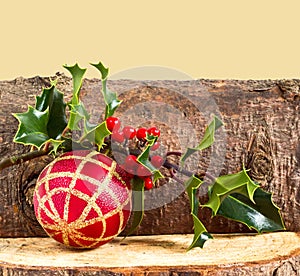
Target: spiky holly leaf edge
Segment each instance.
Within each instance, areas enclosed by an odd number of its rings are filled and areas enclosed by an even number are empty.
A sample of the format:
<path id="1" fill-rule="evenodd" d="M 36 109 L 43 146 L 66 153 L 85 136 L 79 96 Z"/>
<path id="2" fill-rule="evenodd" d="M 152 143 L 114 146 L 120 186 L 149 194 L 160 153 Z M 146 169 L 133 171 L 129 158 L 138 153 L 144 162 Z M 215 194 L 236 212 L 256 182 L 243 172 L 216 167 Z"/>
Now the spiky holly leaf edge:
<path id="1" fill-rule="evenodd" d="M 28 110 L 23 113 L 14 113 L 13 116 L 18 120 L 19 124 L 18 129 L 15 136 L 13 140 L 14 142 L 29 146 L 33 146 L 40 150 L 43 146 L 52 147 L 50 152 L 56 154 L 59 147 L 63 145 L 64 141 L 61 137 L 60 133 L 55 134 L 56 137 L 51 137 L 48 130 L 48 126 L 52 121 L 52 117 L 48 107 L 45 111 L 40 111 L 35 108 L 31 106 L 28 106 Z"/>
<path id="2" fill-rule="evenodd" d="M 96 145 L 100 151 L 104 143 L 104 139 L 111 134 L 106 125 L 105 121 L 98 124 L 90 124 L 90 116 L 83 103 L 80 99 L 80 93 L 86 68 L 82 69 L 77 63 L 72 66 L 64 65 L 63 67 L 68 70 L 72 77 L 73 86 L 72 99 L 67 103 L 64 102 L 62 93 L 56 87 L 58 80 L 51 81 L 51 86 L 47 88 L 43 88 L 41 95 L 36 96 L 36 103 L 34 107 L 29 106 L 27 111 L 22 113 L 14 113 L 13 116 L 19 121 L 18 129 L 13 141 L 21 144 L 35 147 L 39 150 L 46 146 L 51 149 L 50 153 L 54 153 L 56 156 L 58 150 L 67 151 L 72 149 L 67 144 L 79 145 L 84 148 Z M 102 90 L 106 105 L 106 113 L 111 117 L 121 102 L 117 98 L 117 94 L 106 88 L 106 83 L 108 71 L 100 61 L 98 64 L 91 64 L 101 72 Z M 80 131 L 81 137 L 75 139 L 72 135 L 72 131 Z M 66 106 L 69 110 L 69 117 L 67 118 Z"/>
<path id="3" fill-rule="evenodd" d="M 202 181 L 194 175 L 185 182 L 186 190 L 190 203 L 191 213 L 194 224 L 194 238 L 188 250 L 197 247 L 203 248 L 205 242 L 213 237 L 207 231 L 205 227 L 198 217 L 199 208 L 206 207 L 212 209 L 212 216 L 220 215 L 229 219 L 237 221 L 246 225 L 251 229 L 255 229 L 258 233 L 285 230 L 284 223 L 279 209 L 274 203 L 272 199 L 272 194 L 266 192 L 256 183 L 249 176 L 246 169 L 244 167 L 243 170 L 235 174 L 224 175 L 217 177 L 208 190 L 209 198 L 206 204 L 201 205 L 196 195 L 198 190 L 202 183 Z M 181 159 L 182 166 L 185 160 L 190 156 L 197 151 L 202 150 L 212 145 L 214 140 L 215 131 L 224 124 L 221 121 L 218 117 L 215 116 L 206 129 L 203 139 L 196 148 L 188 148 L 186 152 Z"/>

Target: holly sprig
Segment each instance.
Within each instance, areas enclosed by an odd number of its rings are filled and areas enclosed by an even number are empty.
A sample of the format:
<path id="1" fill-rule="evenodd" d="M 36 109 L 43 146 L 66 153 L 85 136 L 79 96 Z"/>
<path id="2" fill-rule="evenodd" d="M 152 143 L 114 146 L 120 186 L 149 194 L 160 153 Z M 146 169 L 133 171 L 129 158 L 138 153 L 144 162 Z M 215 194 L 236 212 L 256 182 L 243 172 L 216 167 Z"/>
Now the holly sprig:
<path id="1" fill-rule="evenodd" d="M 67 119 L 65 113 L 66 105 L 63 100 L 63 94 L 57 90 L 53 82 L 50 88 L 45 88 L 40 96 L 36 96 L 36 102 L 35 107 L 29 106 L 27 112 L 13 114 L 19 122 L 18 130 L 14 138 L 14 142 L 23 144 L 33 146 L 40 150 L 42 146 L 48 147 L 51 143 L 54 153 L 63 144 L 62 134 L 67 125 Z"/>
<path id="2" fill-rule="evenodd" d="M 0 169 L 46 154 L 57 156 L 62 153 L 76 148 L 94 148 L 103 153 L 111 154 L 110 142 L 118 132 L 114 132 L 109 122 L 117 123 L 110 120 L 122 101 L 118 99 L 117 94 L 107 88 L 107 81 L 109 70 L 100 62 L 91 65 L 100 72 L 102 87 L 101 91 L 105 104 L 104 119 L 95 125 L 90 122 L 90 115 L 80 98 L 80 93 L 86 69 L 82 69 L 76 64 L 72 66 L 65 65 L 64 68 L 71 74 L 73 82 L 72 100 L 65 102 L 63 93 L 58 90 L 57 86 L 58 80 L 51 81 L 51 86 L 43 89 L 41 95 L 36 96 L 35 106 L 29 106 L 26 112 L 13 114 L 20 124 L 13 141 L 28 146 L 32 146 L 32 150 L 27 154 L 11 157 L 0 162 Z M 197 215 L 204 208 L 210 208 L 213 216 L 222 216 L 242 223 L 255 230 L 259 233 L 284 230 L 285 228 L 279 209 L 272 200 L 272 195 L 261 188 L 259 184 L 253 181 L 245 168 L 235 174 L 223 175 L 215 178 L 207 174 L 211 181 L 208 191 L 208 202 L 200 203 L 198 192 L 204 181 L 204 175 L 200 176 L 195 173 L 187 171 L 184 167 L 186 160 L 195 153 L 210 147 L 214 143 L 215 135 L 219 128 L 223 127 L 223 123 L 217 116 L 213 116 L 211 122 L 207 125 L 202 139 L 197 147 L 187 148 L 185 153 L 168 153 L 167 157 L 174 154 L 180 156 L 180 164 L 173 164 L 166 159 L 161 165 L 169 170 L 172 177 L 183 185 L 189 198 L 191 214 L 194 225 L 194 238 L 188 249 L 196 247 L 203 247 L 206 241 L 213 238 Z M 164 176 L 158 166 L 154 166 L 149 152 L 154 148 L 159 136 L 156 132 L 144 132 L 143 137 L 139 137 L 138 146 L 134 152 L 129 152 L 131 157 L 135 157 L 134 164 L 140 167 L 149 173 L 154 184 Z M 144 213 L 144 197 L 145 189 L 150 189 L 146 184 L 146 178 L 137 174 L 132 176 L 133 204 L 134 213 L 131 227 L 128 231 L 128 235 L 133 233 L 141 224 Z M 127 138 L 123 144 L 124 137 L 115 138 L 122 144 L 119 151 L 128 152 L 124 147 L 132 133 L 128 133 Z M 184 175 L 189 178 L 184 182 L 178 178 L 178 175 Z"/>

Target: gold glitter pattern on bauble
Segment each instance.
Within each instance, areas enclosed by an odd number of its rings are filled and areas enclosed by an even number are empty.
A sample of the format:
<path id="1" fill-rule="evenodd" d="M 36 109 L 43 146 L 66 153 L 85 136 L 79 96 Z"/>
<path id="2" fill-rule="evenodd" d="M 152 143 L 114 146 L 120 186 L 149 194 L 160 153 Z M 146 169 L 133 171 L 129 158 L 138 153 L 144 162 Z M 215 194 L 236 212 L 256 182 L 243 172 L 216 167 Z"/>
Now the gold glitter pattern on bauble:
<path id="1" fill-rule="evenodd" d="M 71 155 L 59 157 L 59 160 L 63 160 L 72 159 L 76 160 L 77 167 L 75 172 L 58 172 L 50 173 L 55 162 L 50 163 L 44 170 L 48 170 L 43 178 L 39 179 L 35 188 L 35 192 L 38 204 L 37 212 L 37 219 L 41 225 L 50 236 L 55 236 L 61 234 L 64 244 L 70 245 L 69 238 L 80 247 L 91 248 L 100 242 L 110 240 L 117 236 L 124 228 L 124 222 L 123 209 L 130 204 L 131 192 L 128 188 L 125 182 L 116 171 L 116 162 L 112 161 L 111 167 L 98 160 L 91 158 L 100 153 L 93 151 L 85 156 L 76 156 Z M 108 171 L 104 179 L 98 180 L 80 173 L 87 161 L 99 166 Z M 86 205 L 79 217 L 75 220 L 68 223 L 70 199 L 72 195 L 86 202 Z M 96 201 L 100 194 L 105 191 L 111 197 L 117 208 L 105 214 L 103 214 Z M 112 236 L 104 237 L 107 228 L 106 219 L 118 214 L 120 220 L 118 233 Z M 109 186 L 111 182 L 113 176 L 121 182 L 125 190 L 126 198 L 123 204 Z M 102 222 L 102 231 L 97 238 L 86 236 L 78 230 L 99 222 Z M 97 187 L 96 191 L 90 196 L 75 188 L 77 178 L 78 179 L 89 182 Z M 53 202 L 52 197 L 60 193 L 66 193 L 63 212 L 63 218 L 61 218 Z M 67 177 L 71 179 L 68 187 L 59 187 L 50 189 L 50 181 L 59 177 Z M 43 220 L 41 216 L 42 210 L 55 223 L 49 223 Z M 92 209 L 97 213 L 97 217 L 86 220 L 88 215 Z M 43 185 L 44 185 L 46 193 L 41 197 L 39 193 L 39 187 Z M 79 241 L 87 241 L 92 242 L 89 246 L 83 244 Z M 50 208 L 45 206 L 48 201 Z M 47 229 L 51 230 L 50 234 Z"/>

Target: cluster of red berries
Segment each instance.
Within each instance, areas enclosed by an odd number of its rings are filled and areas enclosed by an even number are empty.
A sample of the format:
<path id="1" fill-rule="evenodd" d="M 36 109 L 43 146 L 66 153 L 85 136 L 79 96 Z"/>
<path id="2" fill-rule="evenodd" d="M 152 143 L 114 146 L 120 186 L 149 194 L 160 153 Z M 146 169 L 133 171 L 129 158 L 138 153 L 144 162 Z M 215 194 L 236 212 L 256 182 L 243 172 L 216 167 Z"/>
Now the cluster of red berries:
<path id="1" fill-rule="evenodd" d="M 121 143 L 128 140 L 132 140 L 136 139 L 141 142 L 146 142 L 148 136 L 156 137 L 160 137 L 160 131 L 157 127 L 146 128 L 142 127 L 137 129 L 131 126 L 126 126 L 121 129 L 121 123 L 118 117 L 108 117 L 106 120 L 106 124 L 107 128 L 111 133 L 111 139 L 116 142 Z M 130 154 L 125 158 L 124 162 L 121 166 L 131 175 L 141 177 L 144 181 L 144 187 L 149 190 L 153 188 L 152 173 L 144 166 L 137 161 L 137 156 Z M 153 155 L 150 160 L 153 166 L 158 169 L 161 167 L 164 161 L 162 157 L 158 155 Z M 154 151 L 158 149 L 161 144 L 157 141 L 151 146 L 150 150 Z"/>

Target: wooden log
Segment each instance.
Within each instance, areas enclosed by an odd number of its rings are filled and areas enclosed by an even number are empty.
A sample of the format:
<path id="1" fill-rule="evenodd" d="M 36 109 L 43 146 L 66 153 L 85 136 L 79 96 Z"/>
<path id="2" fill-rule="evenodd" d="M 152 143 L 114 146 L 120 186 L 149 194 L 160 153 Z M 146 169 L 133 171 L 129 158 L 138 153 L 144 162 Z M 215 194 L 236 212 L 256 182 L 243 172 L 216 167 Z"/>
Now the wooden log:
<path id="1" fill-rule="evenodd" d="M 206 243 L 204 249 L 196 248 L 187 252 L 186 250 L 192 239 L 192 235 L 163 235 L 130 237 L 124 240 L 117 238 L 112 242 L 93 250 L 81 250 L 69 249 L 49 238 L 30 238 L 0 239 L 0 275 L 17 275 L 21 276 L 38 275 L 233 275 L 300 275 L 300 234 L 289 232 L 267 234 L 257 235 L 248 234 L 242 235 L 217 235 Z"/>
<path id="2" fill-rule="evenodd" d="M 150 121 L 157 122 L 168 137 L 164 144 L 167 149 L 176 150 L 181 145 L 193 144 L 201 138 L 207 120 L 211 113 L 218 113 L 226 125 L 218 138 L 218 142 L 213 151 L 205 151 L 194 164 L 200 170 L 208 170 L 215 175 L 237 172 L 245 164 L 253 178 L 261 183 L 264 188 L 274 194 L 274 201 L 281 209 L 288 230 L 300 232 L 300 169 L 299 86 L 300 80 L 270 80 L 260 81 L 212 80 L 176 81 L 147 81 L 117 80 L 109 82 L 109 88 L 121 94 L 120 96 L 124 101 L 118 113 L 124 121 L 130 123 L 137 118 L 133 115 L 144 101 L 155 109 L 156 117 L 151 118 L 151 110 L 146 109 L 141 113 L 139 122 Z M 0 174 L 0 237 L 25 237 L 46 235 L 33 216 L 32 195 L 36 179 L 40 171 L 52 158 L 43 157 L 3 170 Z M 36 77 L 27 79 L 21 78 L 11 81 L 0 81 L 0 154 L 1 158 L 26 152 L 30 149 L 11 143 L 17 128 L 17 121 L 10 113 L 25 112 L 28 104 L 34 104 L 34 97 L 41 92 L 42 87 L 50 84 L 47 78 Z M 189 214 L 189 206 L 186 195 L 178 190 L 175 182 L 169 182 L 166 189 L 158 189 L 159 193 L 147 194 L 148 199 L 154 206 L 148 206 L 143 223 L 136 234 L 157 234 L 192 233 L 192 220 Z M 101 86 L 99 80 L 84 80 L 82 96 L 87 108 L 91 111 L 93 121 L 100 117 L 104 106 L 99 93 Z M 225 233 L 250 231 L 245 226 L 222 218 L 211 219 L 211 213 L 204 208 L 199 215 L 210 232 Z M 61 75 L 58 83 L 60 90 L 70 97 L 72 88 L 71 79 Z M 168 198 L 168 202 L 159 202 L 158 197 Z M 200 202 L 205 202 L 206 198 L 203 194 Z M 187 125 L 193 127 L 191 132 Z M 195 132 L 195 138 L 190 134 Z"/>

